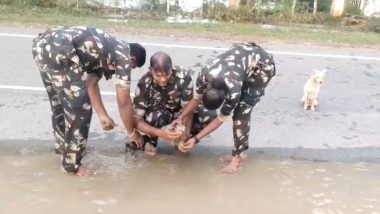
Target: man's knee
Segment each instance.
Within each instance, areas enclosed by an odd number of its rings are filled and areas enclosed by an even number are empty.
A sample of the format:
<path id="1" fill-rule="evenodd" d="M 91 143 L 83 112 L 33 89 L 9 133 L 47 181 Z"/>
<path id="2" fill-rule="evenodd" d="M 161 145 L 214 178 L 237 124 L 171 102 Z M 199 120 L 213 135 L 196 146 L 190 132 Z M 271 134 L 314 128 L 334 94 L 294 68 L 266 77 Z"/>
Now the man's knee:
<path id="1" fill-rule="evenodd" d="M 155 147 L 157 147 L 158 144 L 157 139 L 158 141 L 157 137 L 152 137 L 145 135 L 143 135 L 143 138 L 146 145 L 147 143 Z"/>
<path id="2" fill-rule="evenodd" d="M 155 127 L 159 128 L 166 125 L 170 124 L 173 119 L 173 115 L 174 116 L 171 112 L 167 111 L 153 111 L 151 112 L 146 112 L 148 113 L 144 116 L 144 120 L 149 124 Z"/>

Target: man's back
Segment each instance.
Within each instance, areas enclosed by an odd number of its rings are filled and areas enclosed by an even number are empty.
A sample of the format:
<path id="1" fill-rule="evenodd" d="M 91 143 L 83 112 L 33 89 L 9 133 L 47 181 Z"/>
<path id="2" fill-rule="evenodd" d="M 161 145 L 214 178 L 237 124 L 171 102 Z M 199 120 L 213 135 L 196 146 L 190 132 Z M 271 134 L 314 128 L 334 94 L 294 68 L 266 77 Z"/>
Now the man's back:
<path id="1" fill-rule="evenodd" d="M 211 76 L 214 77 L 225 75 L 229 73 L 234 76 L 239 76 L 239 79 L 243 80 L 247 75 L 246 69 L 252 56 L 254 47 L 245 45 L 235 45 L 225 52 L 216 57 L 215 59 L 210 62 L 203 68 L 202 73 L 206 73 Z"/>
<path id="2" fill-rule="evenodd" d="M 76 55 L 80 58 L 75 62 L 80 64 L 86 73 L 95 73 L 100 77 L 104 74 L 108 80 L 111 76 L 111 75 L 115 73 L 117 60 L 121 59 L 124 61 L 129 61 L 130 55 L 129 44 L 116 39 L 103 31 L 99 29 L 85 26 L 76 26 L 72 27 L 60 27 L 49 29 L 47 32 L 51 34 L 51 46 L 52 44 L 51 52 L 54 54 L 59 54 L 71 60 L 71 55 Z"/>

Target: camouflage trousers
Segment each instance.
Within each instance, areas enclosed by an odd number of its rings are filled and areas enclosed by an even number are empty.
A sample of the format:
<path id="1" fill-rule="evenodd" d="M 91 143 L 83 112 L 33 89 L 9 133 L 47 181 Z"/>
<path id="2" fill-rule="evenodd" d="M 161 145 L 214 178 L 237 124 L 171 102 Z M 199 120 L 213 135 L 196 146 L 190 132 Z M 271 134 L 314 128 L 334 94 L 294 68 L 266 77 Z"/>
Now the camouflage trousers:
<path id="1" fill-rule="evenodd" d="M 32 53 L 40 72 L 42 80 L 47 92 L 50 102 L 52 114 L 52 123 L 53 133 L 55 137 L 55 152 L 62 155 L 62 166 L 68 173 L 76 173 L 81 165 L 81 160 L 83 156 L 88 136 L 92 113 L 92 108 L 89 96 L 87 90 L 86 81 L 83 74 L 82 68 L 69 57 L 78 57 L 75 55 L 70 54 L 72 49 L 70 45 L 59 43 L 63 39 L 55 38 L 50 33 L 46 33 L 34 39 L 33 44 Z"/>
<path id="2" fill-rule="evenodd" d="M 264 95 L 265 86 L 261 84 L 256 84 L 254 80 L 250 81 L 252 82 L 247 82 L 243 84 L 242 90 L 241 99 L 237 106 L 234 110 L 233 115 L 233 129 L 234 147 L 232 151 L 232 156 L 239 157 L 244 154 L 244 153 L 249 147 L 249 136 L 251 121 L 251 115 L 253 107 L 260 101 L 260 97 Z"/>
<path id="3" fill-rule="evenodd" d="M 164 107 L 160 108 L 161 107 L 152 107 L 148 108 L 144 117 L 145 122 L 157 128 L 161 128 L 164 126 L 168 125 L 175 119 L 176 119 L 180 112 L 173 112 Z M 191 132 L 192 135 L 196 135 L 198 133 L 214 119 L 217 115 L 216 111 L 208 110 L 201 105 L 199 105 L 194 114 Z M 157 143 L 158 137 L 144 136 L 145 142 L 157 147 Z"/>

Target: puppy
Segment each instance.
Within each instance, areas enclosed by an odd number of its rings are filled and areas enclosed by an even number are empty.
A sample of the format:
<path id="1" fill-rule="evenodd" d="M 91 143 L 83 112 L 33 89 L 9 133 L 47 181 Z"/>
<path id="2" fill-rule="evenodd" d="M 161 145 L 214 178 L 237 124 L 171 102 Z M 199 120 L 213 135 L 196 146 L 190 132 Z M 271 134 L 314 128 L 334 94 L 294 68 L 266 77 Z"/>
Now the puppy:
<path id="1" fill-rule="evenodd" d="M 186 127 L 184 125 L 180 124 L 179 124 L 174 128 L 174 132 L 181 134 L 182 135 L 178 138 L 179 139 L 175 141 L 175 144 L 179 145 L 185 143 L 187 139 L 187 134 L 185 133 Z"/>
<path id="2" fill-rule="evenodd" d="M 304 86 L 304 93 L 302 98 L 301 101 L 303 104 L 304 109 L 306 110 L 309 108 L 313 111 L 315 110 L 315 106 L 318 104 L 317 99 L 320 89 L 320 85 L 322 84 L 326 70 L 315 70 L 307 81 Z"/>

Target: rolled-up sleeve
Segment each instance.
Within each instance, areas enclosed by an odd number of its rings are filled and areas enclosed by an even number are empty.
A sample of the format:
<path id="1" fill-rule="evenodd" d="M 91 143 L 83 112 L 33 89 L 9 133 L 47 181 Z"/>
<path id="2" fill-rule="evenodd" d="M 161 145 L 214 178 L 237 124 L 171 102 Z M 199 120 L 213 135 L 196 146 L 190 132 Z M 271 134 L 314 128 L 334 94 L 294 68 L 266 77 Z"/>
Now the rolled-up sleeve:
<path id="1" fill-rule="evenodd" d="M 129 48 L 124 45 L 118 44 L 115 50 L 116 57 L 115 68 L 116 81 L 114 82 L 121 87 L 130 88 L 131 80 L 131 69 L 132 71 L 129 53 Z"/>
<path id="2" fill-rule="evenodd" d="M 194 89 L 192 80 L 191 75 L 187 72 L 186 72 L 183 80 L 182 89 L 183 89 L 181 93 L 181 106 L 183 107 L 189 103 L 193 96 L 193 91 Z"/>
<path id="3" fill-rule="evenodd" d="M 149 98 L 147 92 L 148 86 L 146 83 L 146 78 L 148 77 L 143 76 L 139 81 L 135 90 L 135 96 L 133 100 L 133 103 L 134 117 L 139 118 L 143 118 L 145 114 L 147 107 Z"/>
<path id="4" fill-rule="evenodd" d="M 254 61 L 256 61 L 255 66 L 254 64 L 253 71 L 254 69 L 253 75 L 255 79 L 261 79 L 264 86 L 265 87 L 276 73 L 275 63 L 272 55 L 267 53 L 263 49 L 259 49 L 257 53 L 254 56 Z"/>
<path id="5" fill-rule="evenodd" d="M 202 71 L 198 76 L 196 82 L 196 86 L 194 90 L 193 98 L 196 99 L 201 99 L 206 88 L 207 88 L 208 80 L 207 81 L 206 76 Z"/>

